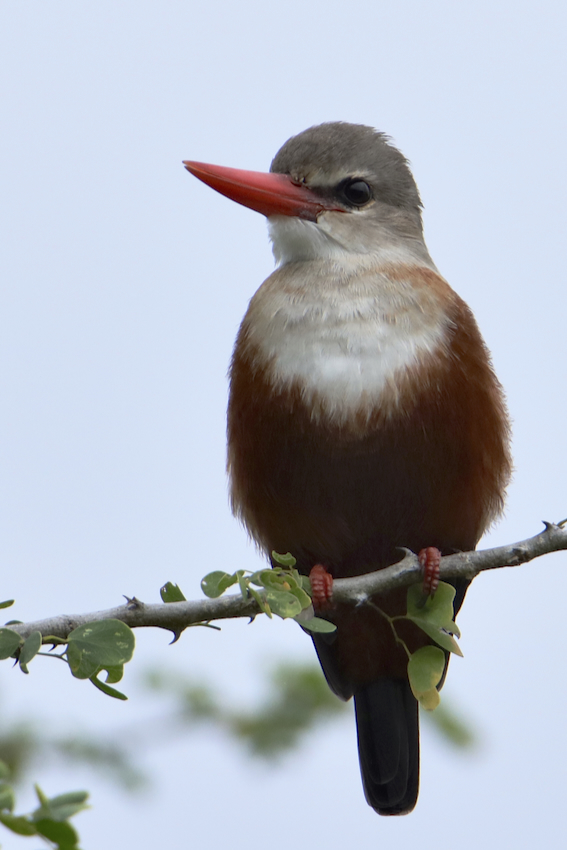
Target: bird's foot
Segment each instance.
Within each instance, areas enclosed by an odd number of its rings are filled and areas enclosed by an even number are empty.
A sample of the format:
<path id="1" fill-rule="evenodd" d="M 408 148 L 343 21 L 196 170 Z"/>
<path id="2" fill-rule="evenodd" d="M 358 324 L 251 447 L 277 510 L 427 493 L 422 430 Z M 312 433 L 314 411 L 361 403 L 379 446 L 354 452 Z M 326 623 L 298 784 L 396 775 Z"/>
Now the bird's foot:
<path id="1" fill-rule="evenodd" d="M 419 564 L 423 573 L 423 592 L 426 597 L 434 595 L 439 583 L 439 579 L 441 555 L 440 550 L 435 547 L 428 547 L 421 550 L 418 555 Z"/>
<path id="2" fill-rule="evenodd" d="M 323 610 L 329 608 L 331 604 L 333 589 L 333 577 L 322 564 L 316 564 L 311 570 L 309 576 L 312 592 L 312 602 L 315 610 Z"/>

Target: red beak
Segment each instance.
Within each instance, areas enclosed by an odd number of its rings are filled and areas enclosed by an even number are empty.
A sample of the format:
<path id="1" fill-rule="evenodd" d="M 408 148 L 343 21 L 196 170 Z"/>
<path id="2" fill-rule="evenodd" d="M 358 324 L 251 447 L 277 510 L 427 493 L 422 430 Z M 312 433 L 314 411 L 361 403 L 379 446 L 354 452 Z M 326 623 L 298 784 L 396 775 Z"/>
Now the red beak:
<path id="1" fill-rule="evenodd" d="M 317 195 L 304 185 L 294 183 L 288 175 L 273 173 L 267 173 L 241 170 L 198 162 L 184 161 L 184 166 L 196 177 L 225 196 L 266 216 L 279 215 L 295 216 L 315 222 L 319 214 L 327 210 L 345 211 Z"/>

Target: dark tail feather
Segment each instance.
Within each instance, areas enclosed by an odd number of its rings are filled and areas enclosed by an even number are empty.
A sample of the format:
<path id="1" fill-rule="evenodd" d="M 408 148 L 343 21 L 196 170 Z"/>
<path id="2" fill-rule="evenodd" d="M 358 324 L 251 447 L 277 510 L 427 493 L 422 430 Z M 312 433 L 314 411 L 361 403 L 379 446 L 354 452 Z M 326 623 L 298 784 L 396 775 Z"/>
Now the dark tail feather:
<path id="1" fill-rule="evenodd" d="M 418 705 L 406 680 L 382 679 L 363 687 L 355 692 L 355 704 L 359 755 L 363 786 L 367 803 L 381 815 L 397 815 L 407 813 L 413 809 L 417 800 L 419 783 L 419 734 Z"/>

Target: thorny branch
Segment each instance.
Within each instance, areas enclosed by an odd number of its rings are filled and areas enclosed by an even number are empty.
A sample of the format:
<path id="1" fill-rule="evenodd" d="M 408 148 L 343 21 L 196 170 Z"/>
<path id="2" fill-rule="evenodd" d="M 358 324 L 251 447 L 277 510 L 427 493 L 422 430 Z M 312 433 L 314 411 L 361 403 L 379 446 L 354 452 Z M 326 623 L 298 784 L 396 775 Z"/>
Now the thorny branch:
<path id="1" fill-rule="evenodd" d="M 123 606 L 87 614 L 55 616 L 38 621 L 11 625 L 12 629 L 25 638 L 36 630 L 45 637 L 52 636 L 65 640 L 71 631 L 79 626 L 106 619 L 119 619 L 132 628 L 157 627 L 172 631 L 177 638 L 186 627 L 218 620 L 254 616 L 260 612 L 257 603 L 252 599 L 243 599 L 241 595 L 232 594 L 221 598 L 170 603 L 146 604 L 133 597 Z M 567 549 L 567 519 L 559 523 L 544 523 L 545 528 L 540 534 L 520 542 L 490 549 L 453 554 L 441 558 L 440 575 L 441 580 L 460 578 L 471 579 L 486 570 L 518 566 L 546 554 Z M 334 581 L 333 598 L 336 602 L 359 605 L 375 594 L 383 594 L 395 588 L 407 586 L 420 581 L 421 575 L 416 555 L 406 549 L 403 559 L 393 566 L 371 573 L 346 579 L 338 579 Z"/>

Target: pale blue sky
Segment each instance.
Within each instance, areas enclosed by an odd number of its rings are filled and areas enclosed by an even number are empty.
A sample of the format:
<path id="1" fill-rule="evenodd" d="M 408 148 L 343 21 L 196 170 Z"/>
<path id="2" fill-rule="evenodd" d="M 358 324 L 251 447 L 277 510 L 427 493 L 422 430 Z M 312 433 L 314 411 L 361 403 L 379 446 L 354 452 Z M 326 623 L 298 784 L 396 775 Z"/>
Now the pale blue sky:
<path id="1" fill-rule="evenodd" d="M 4 0 L 0 7 L 0 192 L 2 293 L 0 454 L 2 598 L 15 596 L 20 619 L 113 606 L 125 592 L 153 602 L 164 580 L 178 581 L 189 596 L 197 596 L 200 577 L 215 566 L 256 567 L 257 556 L 228 510 L 224 472 L 226 370 L 236 329 L 251 295 L 273 266 L 263 217 L 231 203 L 187 175 L 180 162 L 187 158 L 262 171 L 288 136 L 326 119 L 372 124 L 391 135 L 411 161 L 425 206 L 426 239 L 435 263 L 476 314 L 506 391 L 514 424 L 515 476 L 505 517 L 485 542 L 506 543 L 540 531 L 540 520 L 566 517 L 565 395 L 567 290 L 563 259 L 566 224 L 566 70 L 567 12 L 560 2 L 310 2 L 195 2 Z M 279 769 L 252 766 L 224 740 L 194 737 L 146 758 L 164 790 L 126 801 L 82 773 L 41 772 L 36 778 L 52 793 L 85 785 L 93 790 L 94 810 L 78 819 L 84 847 L 241 846 L 288 850 L 284 811 L 297 846 L 429 848 L 456 843 L 462 849 L 562 847 L 567 756 L 563 643 L 567 555 L 556 555 L 522 569 L 483 576 L 474 584 L 460 618 L 465 658 L 453 661 L 445 693 L 476 722 L 484 745 L 474 757 L 455 756 L 427 730 L 423 733 L 422 788 L 417 810 L 406 819 L 379 819 L 365 804 L 359 781 L 353 722 L 322 729 Z M 310 642 L 291 624 L 239 623 L 215 632 L 193 630 L 169 650 L 165 633 L 138 635 L 137 669 L 161 659 L 190 673 L 207 671 L 240 700 L 259 688 L 257 669 L 271 657 L 311 658 Z M 124 729 L 150 712 L 139 697 L 118 705 L 38 659 L 27 678 L 8 668 L 1 670 L 4 713 L 40 708 L 54 728 Z M 132 694 L 134 672 L 124 685 Z"/>

